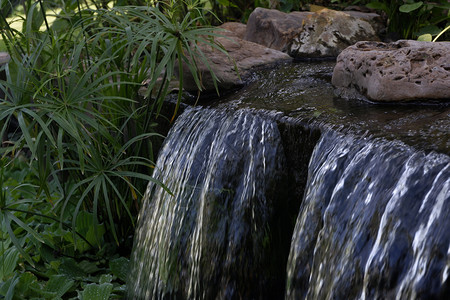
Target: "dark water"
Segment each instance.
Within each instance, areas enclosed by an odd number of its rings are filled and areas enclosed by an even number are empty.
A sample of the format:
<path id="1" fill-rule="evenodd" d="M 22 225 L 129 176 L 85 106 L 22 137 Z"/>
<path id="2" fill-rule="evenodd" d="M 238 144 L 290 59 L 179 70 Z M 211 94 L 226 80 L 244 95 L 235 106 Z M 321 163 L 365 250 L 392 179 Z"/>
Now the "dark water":
<path id="1" fill-rule="evenodd" d="M 173 195 L 154 183 L 149 184 L 139 219 L 132 259 L 132 269 L 128 286 L 130 299 L 446 299 L 450 297 L 450 151 L 450 109 L 447 105 L 411 106 L 382 106 L 360 102 L 346 102 L 335 98 L 329 81 L 332 64 L 322 63 L 314 65 L 287 65 L 255 75 L 253 83 L 211 108 L 187 109 L 179 118 L 169 133 L 158 159 L 155 177 L 166 185 Z"/>

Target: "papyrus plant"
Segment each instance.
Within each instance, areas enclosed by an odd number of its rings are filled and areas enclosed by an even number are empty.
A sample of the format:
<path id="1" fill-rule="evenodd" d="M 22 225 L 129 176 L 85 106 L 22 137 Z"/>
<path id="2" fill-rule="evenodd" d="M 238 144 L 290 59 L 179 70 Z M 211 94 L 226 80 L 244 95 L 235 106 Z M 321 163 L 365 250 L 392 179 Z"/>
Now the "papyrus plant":
<path id="1" fill-rule="evenodd" d="M 181 69 L 184 62 L 193 74 L 196 84 L 201 89 L 200 79 L 197 73 L 197 63 L 201 62 L 208 66 L 208 61 L 199 48 L 199 44 L 206 44 L 219 50 L 224 51 L 213 39 L 218 34 L 211 28 L 197 26 L 202 15 L 197 13 L 195 18 L 189 12 L 185 15 L 175 13 L 179 8 L 177 2 L 172 2 L 161 11 L 162 6 L 123 6 L 110 9 L 82 9 L 80 4 L 73 12 L 66 10 L 56 16 L 65 22 L 56 22 L 57 28 L 52 25 L 43 26 L 49 13 L 40 1 L 29 4 L 25 22 L 30 26 L 24 26 L 22 31 L 13 31 L 2 18 L 3 37 L 6 41 L 12 58 L 6 69 L 7 79 L 0 82 L 0 89 L 7 95 L 0 102 L 0 128 L 2 135 L 11 137 L 1 147 L 2 156 L 14 157 L 25 153 L 36 168 L 40 183 L 38 194 L 50 195 L 49 184 L 58 190 L 60 198 L 53 202 L 53 213 L 59 216 L 61 222 L 70 220 L 75 228 L 77 216 L 82 209 L 93 214 L 95 229 L 102 223 L 106 225 L 106 238 L 122 244 L 132 235 L 134 222 L 139 203 L 148 181 L 152 181 L 153 155 L 152 144 L 160 135 L 153 130 L 158 113 L 169 91 L 168 86 L 176 68 Z M 144 78 L 150 78 L 147 90 L 157 92 L 143 99 L 138 99 L 137 92 Z M 180 103 L 183 78 L 181 74 L 178 101 Z M 17 124 L 17 128 L 11 130 L 11 124 Z"/>

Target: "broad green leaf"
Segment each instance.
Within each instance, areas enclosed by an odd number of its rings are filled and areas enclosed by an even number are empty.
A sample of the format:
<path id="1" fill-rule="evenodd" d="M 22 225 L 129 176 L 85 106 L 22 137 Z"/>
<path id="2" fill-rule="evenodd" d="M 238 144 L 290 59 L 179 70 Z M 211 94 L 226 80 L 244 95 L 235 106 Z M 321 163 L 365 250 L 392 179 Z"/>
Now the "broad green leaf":
<path id="1" fill-rule="evenodd" d="M 113 288 L 113 284 L 109 283 L 104 283 L 100 284 L 88 284 L 83 291 L 81 295 L 81 299 L 84 300 L 108 300 Z"/>
<path id="2" fill-rule="evenodd" d="M 19 281 L 15 289 L 15 298 L 18 299 L 29 299 L 31 295 L 35 295 L 39 294 L 39 290 L 43 288 L 39 284 L 36 276 L 30 272 L 23 272 L 19 277 Z"/>
<path id="3" fill-rule="evenodd" d="M 0 280 L 3 281 L 5 280 L 14 273 L 15 268 L 16 268 L 19 257 L 19 251 L 15 248 L 17 247 L 12 247 L 7 250 L 6 250 L 4 254 L 0 256 Z"/>
<path id="4" fill-rule="evenodd" d="M 417 40 L 419 41 L 423 41 L 430 42 L 432 41 L 432 35 L 430 34 L 422 34 L 424 35 L 420 35 Z"/>
<path id="5" fill-rule="evenodd" d="M 372 9 L 381 10 L 385 12 L 389 12 L 387 11 L 389 10 L 385 3 L 383 3 L 378 1 L 374 1 L 369 3 L 365 6 Z"/>
<path id="6" fill-rule="evenodd" d="M 418 2 L 410 4 L 404 4 L 399 7 L 399 11 L 405 13 L 409 13 L 419 8 L 423 5 L 423 2 L 421 1 Z"/>
<path id="7" fill-rule="evenodd" d="M 100 277 L 99 282 L 100 284 L 107 283 L 111 283 L 111 282 L 113 278 L 114 277 L 110 274 L 102 274 Z"/>
<path id="8" fill-rule="evenodd" d="M 89 229 L 85 236 L 86 239 L 94 246 L 101 246 L 101 242 L 106 231 L 104 224 L 100 224 L 96 225 L 92 225 Z"/>
<path id="9" fill-rule="evenodd" d="M 127 281 L 129 270 L 129 261 L 128 259 L 124 257 L 120 257 L 111 261 L 110 262 L 109 264 L 111 272 L 114 275 L 118 278 L 125 282 Z"/>
<path id="10" fill-rule="evenodd" d="M 78 262 L 78 267 L 88 274 L 91 274 L 99 271 L 100 270 L 97 266 L 95 262 L 92 262 L 84 260 L 80 262 Z"/>
<path id="11" fill-rule="evenodd" d="M 54 293 L 56 298 L 60 298 L 74 285 L 74 281 L 67 277 L 68 276 L 60 275 L 52 275 L 45 286 L 45 291 L 47 292 Z"/>
<path id="12" fill-rule="evenodd" d="M 430 25 L 428 26 L 422 27 L 417 33 L 418 36 L 425 35 L 425 34 L 429 34 L 433 36 L 437 35 L 438 34 L 443 30 L 435 25 Z"/>
<path id="13" fill-rule="evenodd" d="M 59 267 L 59 274 L 63 275 L 67 275 L 69 278 L 74 279 L 81 279 L 87 276 L 87 274 L 79 265 L 74 259 L 70 258 L 64 258 L 61 263 Z"/>

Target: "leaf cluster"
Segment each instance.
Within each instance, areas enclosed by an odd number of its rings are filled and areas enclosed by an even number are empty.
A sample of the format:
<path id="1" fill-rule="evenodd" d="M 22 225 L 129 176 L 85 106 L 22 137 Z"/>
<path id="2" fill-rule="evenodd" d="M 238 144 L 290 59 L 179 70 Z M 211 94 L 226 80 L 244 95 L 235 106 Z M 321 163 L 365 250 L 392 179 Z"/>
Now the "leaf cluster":
<path id="1" fill-rule="evenodd" d="M 66 223 L 59 223 L 57 218 L 52 213 L 52 203 L 43 196 L 36 198 L 39 181 L 37 175 L 32 173 L 25 158 L 10 161 L 4 157 L 1 161 L 0 178 L 2 183 L 0 205 L 0 295 L 8 299 L 28 299 L 37 297 L 42 299 L 83 298 L 93 290 L 98 290 L 113 297 L 120 297 L 124 294 L 128 263 L 128 259 L 119 256 L 113 251 L 114 245 L 108 245 L 99 240 L 104 238 L 104 227 L 101 223 L 98 236 L 93 234 L 92 215 L 86 212 L 80 213 L 77 219 L 77 231 L 78 239 L 74 240 L 70 224 Z M 51 192 L 53 201 L 58 198 L 56 189 Z M 94 248 L 99 249 L 95 255 L 91 253 Z M 90 297 L 86 299 L 96 299 Z"/>
<path id="2" fill-rule="evenodd" d="M 23 16 L 17 19 L 24 24 L 20 30 L 5 18 L 0 18 L 2 36 L 12 60 L 2 67 L 7 79 L 0 80 L 0 90 L 4 98 L 0 100 L 0 135 L 2 139 L 0 154 L 3 159 L 0 206 L 2 252 L 0 259 L 4 267 L 1 276 L 0 294 L 9 299 L 36 296 L 44 298 L 56 298 L 69 295 L 90 299 L 90 293 L 120 294 L 125 280 L 113 271 L 112 259 L 119 258 L 118 252 L 129 254 L 140 201 L 153 172 L 154 144 L 160 142 L 163 137 L 156 129 L 163 103 L 170 91 L 169 84 L 178 69 L 179 89 L 174 117 L 182 98 L 183 70 L 187 68 L 192 73 L 198 88 L 203 88 L 198 64 L 210 65 L 199 45 L 207 45 L 225 53 L 225 50 L 213 40 L 219 34 L 211 28 L 202 26 L 205 22 L 202 10 L 196 6 L 196 2 L 159 1 L 154 5 L 109 7 L 105 1 L 94 1 L 94 8 L 78 1 L 58 1 L 54 3 L 39 1 L 24 1 Z M 148 81 L 146 98 L 138 95 L 144 79 Z M 65 271 L 84 265 L 76 276 Z M 7 180 L 14 179 L 20 168 L 25 174 L 11 183 Z M 114 277 L 104 277 L 105 273 Z"/>
<path id="3" fill-rule="evenodd" d="M 402 1 L 399 0 L 395 1 L 371 1 L 366 6 L 370 8 L 381 10 L 388 16 L 388 32 L 395 32 L 399 33 L 401 37 L 406 39 L 417 38 L 422 35 L 427 34 L 431 36 L 436 36 L 442 32 L 444 28 L 450 25 L 450 4 L 447 0 L 433 1 L 416 1 L 412 0 Z"/>

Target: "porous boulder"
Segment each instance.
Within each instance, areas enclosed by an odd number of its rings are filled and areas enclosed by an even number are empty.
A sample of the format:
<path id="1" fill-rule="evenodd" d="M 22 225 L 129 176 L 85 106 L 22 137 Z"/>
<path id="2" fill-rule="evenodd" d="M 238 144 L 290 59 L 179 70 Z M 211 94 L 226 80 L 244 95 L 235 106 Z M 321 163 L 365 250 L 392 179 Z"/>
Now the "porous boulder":
<path id="1" fill-rule="evenodd" d="M 338 56 L 341 51 L 359 41 L 380 41 L 372 25 L 367 21 L 361 18 L 355 18 L 347 13 L 328 9 L 323 9 L 312 15 L 308 16 L 305 20 L 301 31 L 292 41 L 288 47 L 288 54 L 293 57 L 298 59 L 309 58 L 319 58 L 334 57 Z"/>
<path id="2" fill-rule="evenodd" d="M 273 9 L 268 9 L 257 7 L 250 15 L 248 20 L 246 33 L 244 39 L 253 42 L 263 45 L 270 48 L 282 51 L 287 51 L 287 46 L 295 36 L 297 36 L 302 30 L 303 21 L 307 16 L 315 14 L 312 12 L 297 12 L 286 13 Z"/>
<path id="3" fill-rule="evenodd" d="M 218 87 L 223 90 L 230 89 L 242 85 L 246 78 L 250 76 L 253 70 L 261 67 L 279 62 L 292 60 L 292 58 L 285 53 L 248 41 L 238 38 L 233 32 L 222 31 L 221 35 L 227 35 L 227 37 L 219 37 L 215 40 L 221 44 L 228 53 L 228 55 L 209 46 L 200 45 L 201 50 L 208 59 L 210 68 L 219 80 Z M 215 89 L 210 71 L 207 66 L 198 60 L 198 66 L 202 81 L 202 87 L 204 92 L 213 92 Z M 198 90 L 193 77 L 186 66 L 184 69 L 183 82 L 184 89 L 190 92 L 195 92 Z M 235 72 L 237 67 L 239 73 Z"/>
<path id="4" fill-rule="evenodd" d="M 347 48 L 338 56 L 336 65 L 333 72 L 332 83 L 336 88 L 337 95 L 344 98 L 366 98 L 372 101 L 381 102 L 398 102 L 416 100 L 423 100 L 450 99 L 450 42 L 422 42 L 410 40 L 401 40 L 393 43 L 369 42 L 360 42 Z"/>

